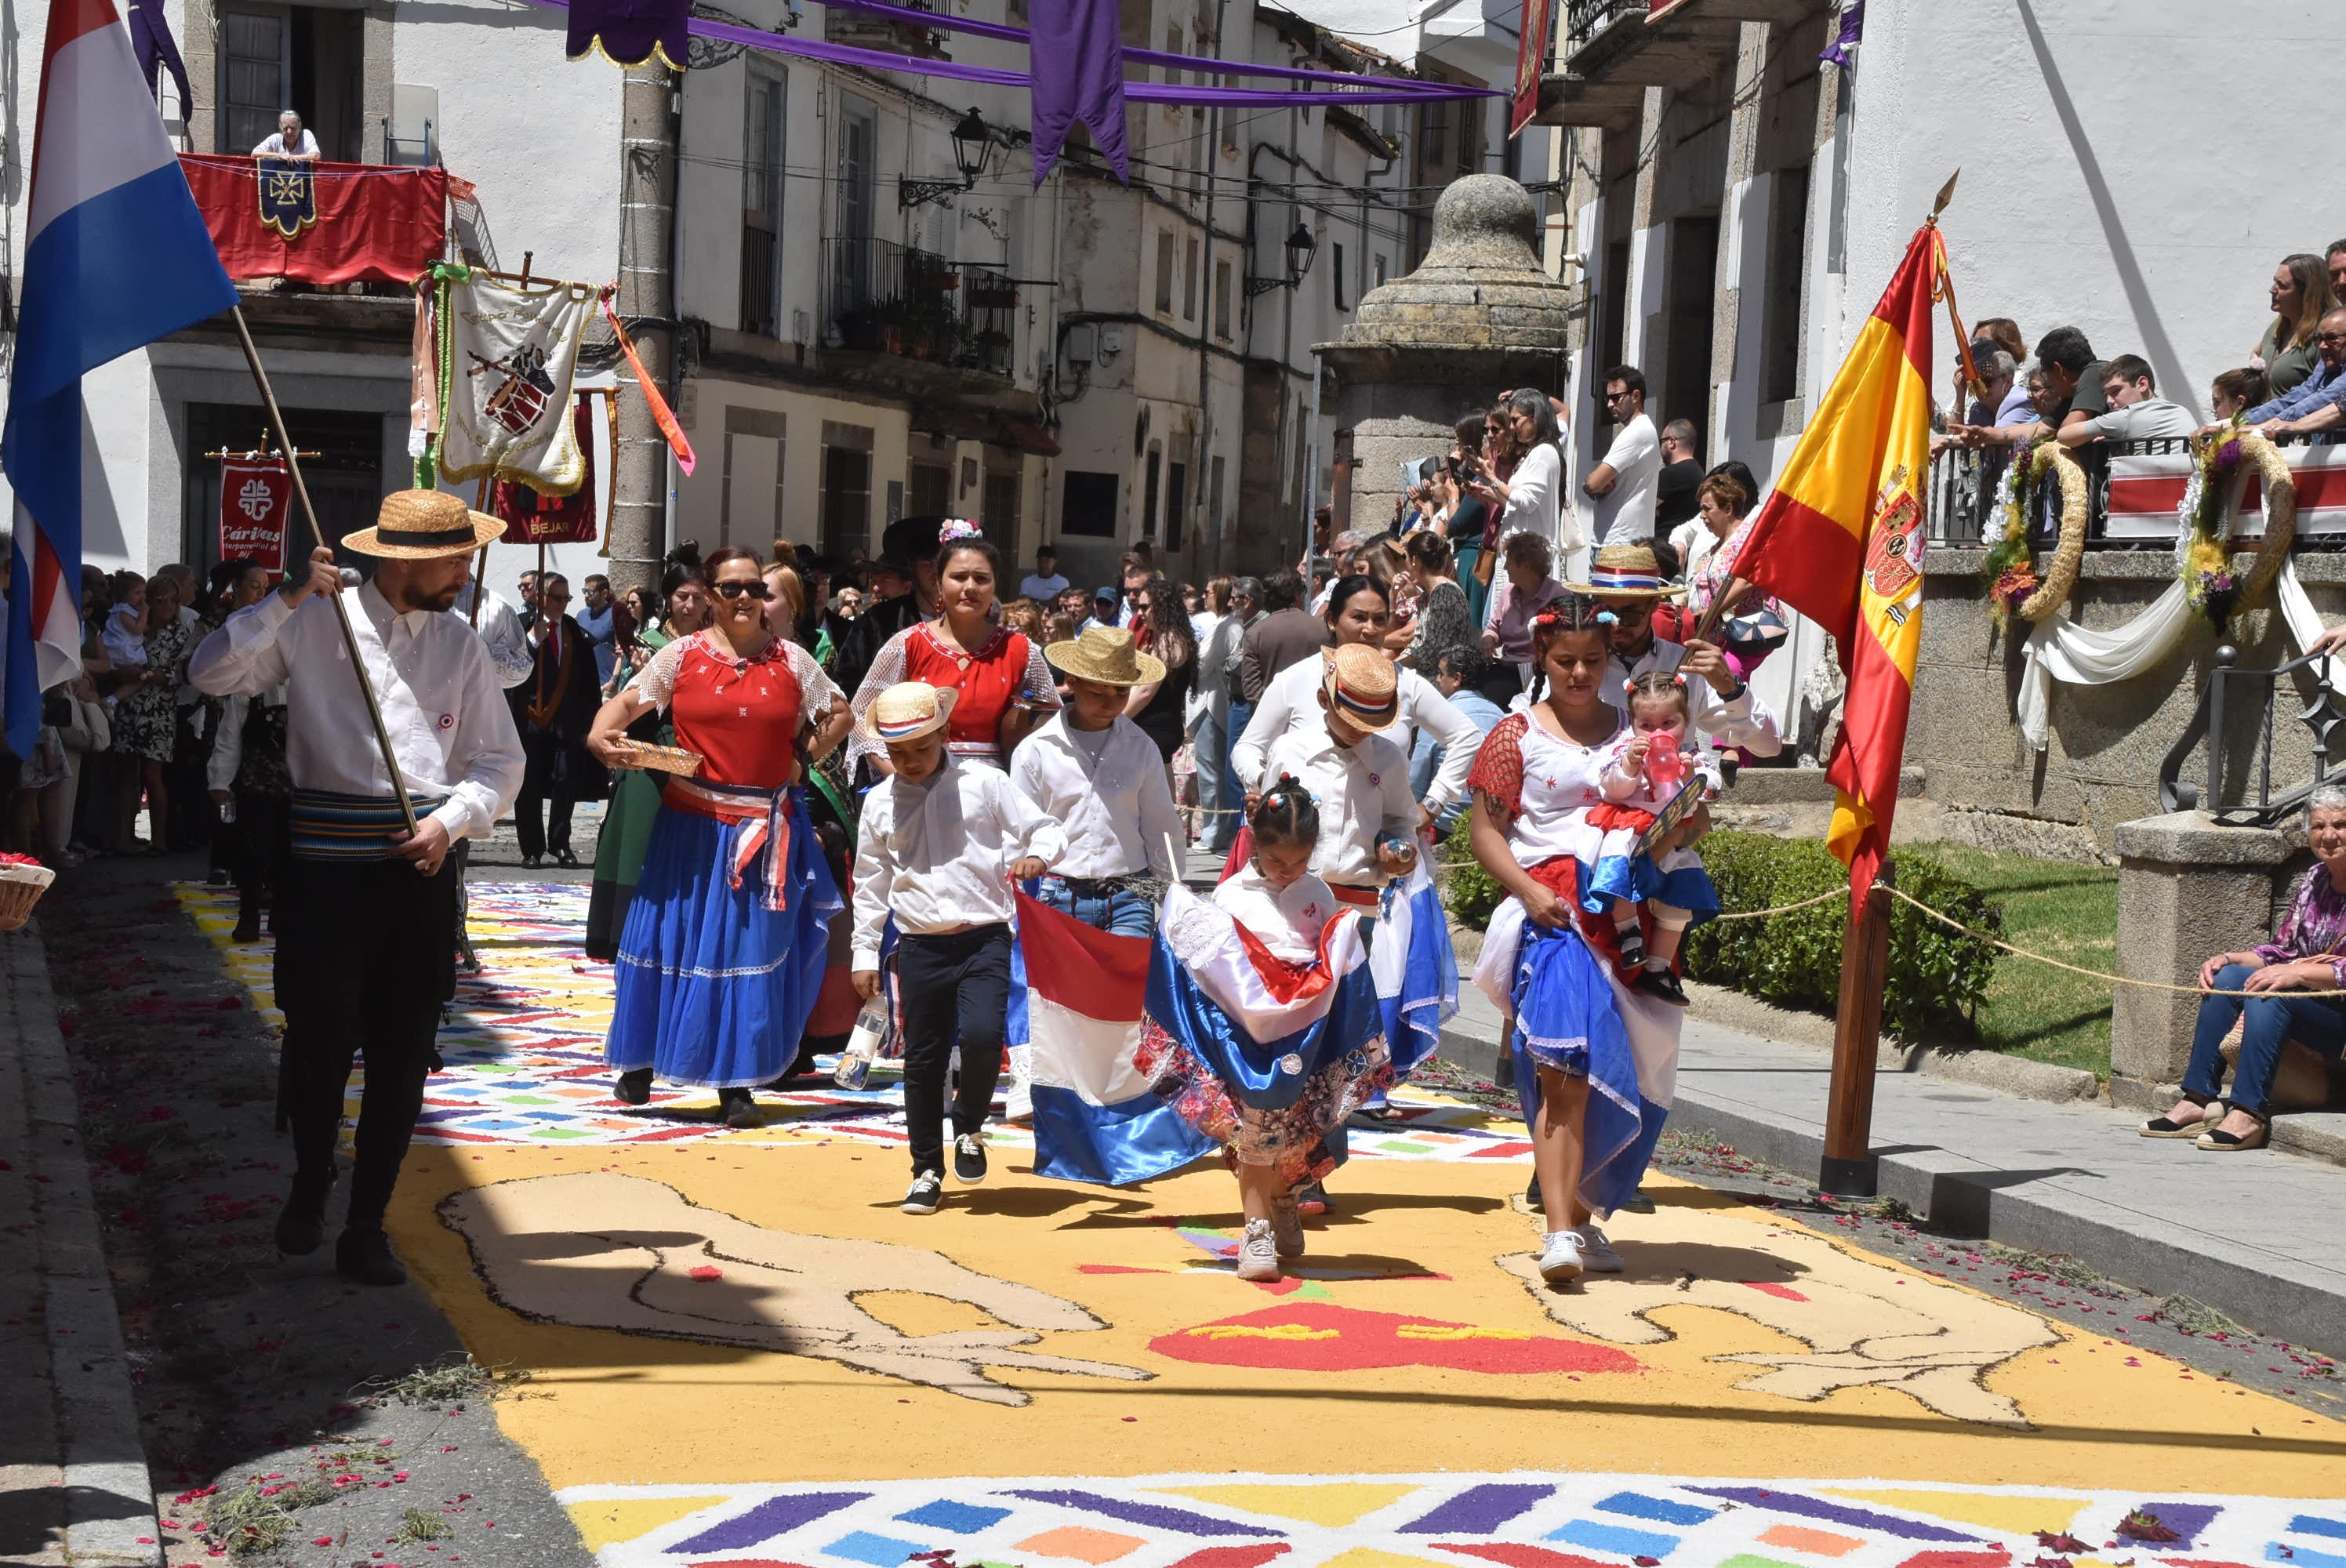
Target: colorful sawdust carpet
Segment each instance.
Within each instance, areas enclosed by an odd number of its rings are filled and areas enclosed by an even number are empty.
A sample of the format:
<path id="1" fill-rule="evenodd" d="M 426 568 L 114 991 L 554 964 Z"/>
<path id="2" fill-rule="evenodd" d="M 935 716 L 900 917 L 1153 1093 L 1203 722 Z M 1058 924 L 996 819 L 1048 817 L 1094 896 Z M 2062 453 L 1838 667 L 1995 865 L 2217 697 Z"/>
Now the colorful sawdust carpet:
<path id="1" fill-rule="evenodd" d="M 558 1494 L 606 1568 L 895 1567 L 916 1558 L 974 1564 L 1075 1563 L 1140 1568 L 1405 1568 L 1494 1563 L 1507 1568 L 1996 1568 L 2052 1559 L 2098 1568 L 2202 1568 L 2284 1562 L 2297 1568 L 2346 1568 L 2346 1511 L 2279 1500 L 1857 1482 L 1814 1483 L 1519 1473 L 1320 1478 L 1207 1475 L 1108 1481 L 1054 1479 L 894 1481 L 814 1487 L 574 1487 Z"/>
<path id="2" fill-rule="evenodd" d="M 580 946 L 587 900 L 586 888 L 564 884 L 474 882 L 468 887 L 468 927 L 482 970 L 462 974 L 438 1037 L 444 1068 L 431 1077 L 415 1139 L 423 1144 L 545 1146 L 659 1144 L 724 1137 L 730 1145 L 788 1147 L 813 1137 L 901 1145 L 904 1140 L 900 1086 L 883 1075 L 870 1091 L 850 1093 L 819 1081 L 759 1097 L 770 1123 L 763 1131 L 731 1132 L 716 1120 L 713 1093 L 656 1087 L 648 1105 L 629 1108 L 613 1097 L 602 1048 L 612 1008 L 612 970 L 586 959 Z M 1516 1160 L 1529 1156 L 1518 1125 L 1454 1102 L 1422 1096 L 1402 1102 L 1402 1122 L 1352 1129 L 1353 1156 L 1418 1160 Z M 282 1023 L 273 1000 L 273 942 L 231 943 L 238 906 L 233 891 L 182 882 L 174 889 L 183 907 L 222 952 L 226 966 L 270 1021 Z M 998 1123 L 988 1135 L 1005 1151 L 1032 1148 L 1026 1128 Z M 355 1115 L 360 1079 L 354 1076 L 348 1105 Z"/>

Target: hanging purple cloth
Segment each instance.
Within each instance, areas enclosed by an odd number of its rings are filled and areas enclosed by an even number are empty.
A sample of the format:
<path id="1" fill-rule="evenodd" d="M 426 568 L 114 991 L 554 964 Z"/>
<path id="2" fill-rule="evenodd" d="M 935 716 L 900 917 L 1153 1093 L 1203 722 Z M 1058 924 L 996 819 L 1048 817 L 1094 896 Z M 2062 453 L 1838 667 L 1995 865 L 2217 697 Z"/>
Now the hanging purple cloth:
<path id="1" fill-rule="evenodd" d="M 657 56 L 673 70 L 686 68 L 690 0 L 573 0 L 568 11 L 566 54 L 573 60 L 582 58 L 598 47 L 607 57 L 626 67 L 641 65 Z"/>
<path id="2" fill-rule="evenodd" d="M 194 105 L 187 71 L 164 13 L 163 0 L 132 0 L 128 19 L 136 55 L 141 66 L 150 96 L 157 91 L 158 66 L 169 72 L 180 99 L 182 119 L 191 114 Z"/>
<path id="3" fill-rule="evenodd" d="M 1121 181 L 1129 184 L 1122 49 L 1117 0 L 1031 0 L 1029 11 L 1032 130 L 1035 181 L 1039 186 L 1057 158 L 1071 124 L 1083 123 Z"/>
<path id="4" fill-rule="evenodd" d="M 1850 50 L 1862 43 L 1864 14 L 1864 0 L 1851 0 L 1841 15 L 1838 34 L 1834 41 L 1819 56 L 1820 60 L 1845 69 L 1851 66 Z"/>

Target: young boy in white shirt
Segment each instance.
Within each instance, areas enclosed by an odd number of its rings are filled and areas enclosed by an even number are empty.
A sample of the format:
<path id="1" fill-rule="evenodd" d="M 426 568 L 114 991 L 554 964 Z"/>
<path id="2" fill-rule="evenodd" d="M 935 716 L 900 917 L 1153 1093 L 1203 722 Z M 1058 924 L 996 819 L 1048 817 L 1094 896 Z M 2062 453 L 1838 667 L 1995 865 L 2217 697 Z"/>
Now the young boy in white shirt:
<path id="1" fill-rule="evenodd" d="M 1261 776 L 1267 780 L 1291 775 L 1311 793 L 1318 804 L 1321 837 L 1311 868 L 1347 903 L 1373 911 L 1385 881 L 1408 873 L 1416 860 L 1415 836 L 1421 815 L 1410 788 L 1406 753 L 1385 734 L 1400 715 L 1398 677 L 1392 662 L 1372 647 L 1356 644 L 1336 647 L 1328 657 L 1319 700 L 1325 716 L 1324 726 L 1290 729 L 1270 747 Z"/>
<path id="2" fill-rule="evenodd" d="M 880 993 L 879 956 L 883 928 L 892 913 L 898 929 L 897 988 L 903 1016 L 904 1096 L 913 1179 L 902 1206 L 906 1214 L 933 1214 L 941 1203 L 945 1078 L 956 1044 L 962 1057 L 954 1110 L 954 1176 L 967 1185 L 984 1180 L 987 1163 L 980 1136 L 999 1074 L 1006 1024 L 1015 882 L 1040 875 L 1065 852 L 1066 836 L 993 768 L 956 762 L 945 748 L 944 733 L 958 693 L 909 681 L 891 687 L 875 698 L 863 721 L 866 738 L 885 746 L 895 773 L 871 790 L 862 810 L 854 872 L 852 980 L 867 1001 Z"/>
<path id="3" fill-rule="evenodd" d="M 1067 850 L 1040 884 L 1038 901 L 1104 932 L 1146 938 L 1155 935 L 1158 882 L 1177 880 L 1181 826 L 1157 743 L 1123 715 L 1133 687 L 1163 680 L 1163 662 L 1137 651 L 1131 630 L 1094 626 L 1071 640 L 1047 645 L 1044 656 L 1067 680 L 1066 706 L 1017 748 L 1009 769 L 1012 780 L 1040 812 L 1064 827 Z"/>

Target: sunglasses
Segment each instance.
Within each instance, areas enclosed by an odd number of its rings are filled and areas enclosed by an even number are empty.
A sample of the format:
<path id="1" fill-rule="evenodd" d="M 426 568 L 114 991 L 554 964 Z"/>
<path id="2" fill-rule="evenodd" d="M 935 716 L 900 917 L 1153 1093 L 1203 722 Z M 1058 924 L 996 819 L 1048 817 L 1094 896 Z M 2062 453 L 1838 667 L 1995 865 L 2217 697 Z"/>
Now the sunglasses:
<path id="1" fill-rule="evenodd" d="M 768 601 L 771 596 L 768 586 L 763 581 L 724 581 L 712 585 L 714 592 L 729 600 L 746 596 L 756 601 Z"/>

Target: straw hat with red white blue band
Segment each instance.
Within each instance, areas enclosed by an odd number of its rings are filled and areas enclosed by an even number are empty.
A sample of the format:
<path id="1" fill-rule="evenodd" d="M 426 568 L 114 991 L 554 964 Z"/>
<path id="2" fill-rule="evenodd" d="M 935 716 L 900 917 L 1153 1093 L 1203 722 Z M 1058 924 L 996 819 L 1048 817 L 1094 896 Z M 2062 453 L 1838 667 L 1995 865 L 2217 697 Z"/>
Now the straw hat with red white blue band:
<path id="1" fill-rule="evenodd" d="M 1347 644 L 1323 654 L 1327 665 L 1322 686 L 1331 712 L 1342 716 L 1353 727 L 1372 733 L 1390 728 L 1399 718 L 1398 677 L 1392 661 L 1365 645 Z"/>
<path id="2" fill-rule="evenodd" d="M 960 693 L 953 687 L 939 688 L 922 682 L 903 682 L 885 688 L 873 700 L 862 721 L 862 731 L 866 739 L 884 745 L 908 741 L 945 728 Z"/>
<path id="3" fill-rule="evenodd" d="M 1571 592 L 1595 597 L 1658 600 L 1685 596 L 1687 588 L 1668 582 L 1651 548 L 1641 545 L 1616 545 L 1604 547 L 1596 555 L 1587 582 L 1565 585 Z"/>

